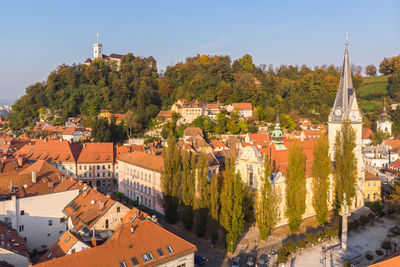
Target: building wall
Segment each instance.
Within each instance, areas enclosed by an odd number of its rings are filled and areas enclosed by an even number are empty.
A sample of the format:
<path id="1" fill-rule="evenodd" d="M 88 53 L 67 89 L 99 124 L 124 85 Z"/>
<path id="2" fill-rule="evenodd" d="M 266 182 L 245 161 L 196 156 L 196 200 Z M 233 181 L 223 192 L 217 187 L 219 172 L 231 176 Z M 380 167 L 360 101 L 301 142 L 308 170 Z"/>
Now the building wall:
<path id="1" fill-rule="evenodd" d="M 161 185 L 161 176 L 160 172 L 158 172 L 144 168 L 119 160 L 118 163 L 118 191 L 122 192 L 124 195 L 133 200 L 138 200 L 139 204 L 147 207 L 161 214 L 164 214 L 161 201 L 162 200 Z"/>
<path id="2" fill-rule="evenodd" d="M 194 252 L 187 254 L 174 259 L 154 266 L 173 267 L 194 267 Z"/>
<path id="3" fill-rule="evenodd" d="M 365 201 L 369 201 L 371 202 L 381 200 L 381 181 L 376 179 L 377 180 L 366 180 L 365 183 Z"/>
<path id="4" fill-rule="evenodd" d="M 122 219 L 126 214 L 129 210 L 129 208 L 122 204 L 118 202 L 114 202 L 116 203 L 98 220 L 94 226 L 95 230 L 114 230 L 120 223 Z M 106 221 L 108 221 L 108 228 L 106 222 Z M 118 210 L 119 207 L 119 212 Z"/>
<path id="5" fill-rule="evenodd" d="M 200 107 L 187 107 L 189 108 L 183 107 L 181 110 L 181 115 L 185 123 L 191 123 L 198 117 L 202 116 L 204 113 L 204 108 Z"/>
<path id="6" fill-rule="evenodd" d="M 377 129 L 385 133 L 389 133 L 387 134 L 391 135 L 392 123 L 393 122 L 387 121 L 377 121 Z"/>
<path id="7" fill-rule="evenodd" d="M 115 167 L 114 162 L 110 162 L 94 163 L 77 163 L 77 179 L 81 180 L 91 186 L 96 186 L 99 190 L 104 191 L 103 189 L 105 189 L 114 185 L 115 185 Z"/>
<path id="8" fill-rule="evenodd" d="M 244 184 L 252 188 L 260 194 L 264 178 L 264 171 L 263 160 L 260 154 L 249 146 L 243 148 L 236 162 L 236 169 L 241 175 Z M 276 189 L 279 199 L 279 205 L 278 209 L 279 219 L 276 226 L 286 225 L 289 222 L 285 216 L 286 208 L 286 178 L 279 171 L 272 180 L 272 186 Z M 312 203 L 313 194 L 312 189 L 312 177 L 306 177 L 306 210 L 302 217 L 303 218 L 314 216 L 315 212 Z M 329 209 L 332 209 L 334 191 L 332 186 L 333 184 L 333 176 L 330 174 L 330 187 L 328 191 L 328 201 Z M 253 183 L 250 183 L 250 173 L 253 173 Z"/>
<path id="9" fill-rule="evenodd" d="M 62 212 L 65 206 L 75 198 L 79 193 L 79 189 L 74 190 L 23 198 L 12 198 L 11 200 L 1 201 L 0 204 L 0 220 L 11 223 L 12 228 L 16 229 L 19 235 L 24 238 L 28 249 L 31 253 L 35 249 L 41 251 L 49 249 L 59 238 L 66 230 L 65 218 Z"/>
<path id="10" fill-rule="evenodd" d="M 55 167 L 60 170 L 64 173 L 75 178 L 76 178 L 76 163 L 74 162 L 54 162 L 50 161 L 49 163 Z"/>
<path id="11" fill-rule="evenodd" d="M 0 248 L 0 259 L 1 261 L 5 261 L 8 263 L 13 265 L 17 267 L 26 267 L 30 265 L 31 264 L 28 257 L 26 256 L 21 255 L 9 250 L 2 248 Z"/>

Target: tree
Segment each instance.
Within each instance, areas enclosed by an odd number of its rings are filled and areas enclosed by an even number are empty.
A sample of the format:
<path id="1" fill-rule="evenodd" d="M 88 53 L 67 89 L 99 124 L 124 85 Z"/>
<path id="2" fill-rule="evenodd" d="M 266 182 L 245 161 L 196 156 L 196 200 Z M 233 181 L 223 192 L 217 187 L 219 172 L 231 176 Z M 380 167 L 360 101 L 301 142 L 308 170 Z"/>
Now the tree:
<path id="1" fill-rule="evenodd" d="M 372 134 L 371 138 L 372 142 L 372 145 L 376 145 L 375 146 L 379 145 L 386 139 L 390 138 L 390 135 L 387 133 L 385 133 L 381 131 L 377 131 L 377 132 Z"/>
<path id="2" fill-rule="evenodd" d="M 267 240 L 269 236 L 270 232 L 276 224 L 278 219 L 277 209 L 278 203 L 278 197 L 275 188 L 273 188 L 271 184 L 270 179 L 272 172 L 272 166 L 269 160 L 267 155 L 264 162 L 264 172 L 263 179 L 261 187 L 261 191 L 257 196 L 256 219 L 261 241 L 262 240 Z"/>
<path id="3" fill-rule="evenodd" d="M 209 185 L 210 201 L 210 231 L 211 241 L 214 246 L 218 238 L 219 219 L 220 209 L 220 189 L 219 176 L 214 176 L 211 181 Z"/>
<path id="4" fill-rule="evenodd" d="M 319 224 L 321 225 L 325 223 L 327 219 L 328 213 L 328 195 L 329 183 L 330 165 L 329 146 L 328 139 L 326 135 L 321 133 L 319 138 L 316 141 L 314 147 L 314 155 L 312 169 L 312 174 L 313 178 L 312 182 L 313 198 L 312 204 L 316 213 L 316 217 Z"/>
<path id="5" fill-rule="evenodd" d="M 377 72 L 377 70 L 375 66 L 371 64 L 367 66 L 366 67 L 365 71 L 368 76 L 375 76 Z"/>
<path id="6" fill-rule="evenodd" d="M 292 232 L 298 232 L 301 221 L 301 218 L 305 211 L 306 191 L 305 164 L 305 155 L 303 149 L 301 145 L 298 141 L 294 141 L 292 145 L 289 148 L 289 161 L 287 169 L 286 186 L 286 215 L 289 221 L 289 227 Z"/>
<path id="7" fill-rule="evenodd" d="M 242 209 L 243 197 L 243 186 L 240 175 L 241 174 L 235 173 L 235 164 L 233 158 L 226 158 L 226 169 L 223 175 L 224 180 L 223 189 L 221 195 L 221 207 L 223 207 L 221 210 L 221 224 L 224 228 L 225 240 L 225 244 L 228 252 L 232 252 L 236 244 L 238 239 L 241 235 L 243 231 L 244 227 L 244 214 Z"/>
<path id="8" fill-rule="evenodd" d="M 183 155 L 182 164 L 182 203 L 183 205 L 181 214 L 182 220 L 183 225 L 186 230 L 191 231 L 193 224 L 193 209 L 195 193 L 195 160 L 187 150 L 185 150 Z"/>
<path id="9" fill-rule="evenodd" d="M 399 99 L 400 101 L 400 69 L 393 72 L 392 76 L 388 78 L 389 85 L 388 92 L 391 97 L 392 98 L 398 101 Z"/>
<path id="10" fill-rule="evenodd" d="M 208 164 L 208 159 L 207 154 L 203 153 L 198 156 L 196 167 L 197 174 L 196 176 L 197 180 L 194 207 L 194 216 L 195 230 L 198 237 L 203 237 L 207 231 L 208 221 L 209 213 L 208 215 L 209 203 L 209 193 L 207 185 L 208 169 L 209 165 Z"/>
<path id="11" fill-rule="evenodd" d="M 163 196 L 163 207 L 165 215 L 165 219 L 170 223 L 175 223 L 178 218 L 178 212 L 181 194 L 181 163 L 180 159 L 181 155 L 179 147 L 176 144 L 176 140 L 171 130 L 167 141 L 168 147 L 163 149 L 164 169 L 161 175 L 161 185 Z"/>
<path id="12" fill-rule="evenodd" d="M 217 122 L 215 127 L 215 131 L 218 135 L 219 134 L 225 133 L 226 129 L 227 119 L 225 114 L 221 112 L 220 112 L 216 115 L 217 119 Z"/>
<path id="13" fill-rule="evenodd" d="M 343 202 L 343 194 L 346 194 L 347 203 L 350 208 L 356 193 L 355 188 L 356 181 L 357 175 L 357 162 L 355 156 L 354 149 L 356 145 L 355 142 L 355 132 L 352 127 L 349 119 L 345 119 L 340 132 L 338 131 L 336 135 L 335 142 L 335 158 L 334 156 L 335 168 L 334 172 L 335 180 L 336 202 L 336 206 L 339 210 Z"/>
<path id="14" fill-rule="evenodd" d="M 398 206 L 400 203 L 400 183 L 398 179 L 391 187 L 392 187 L 391 190 L 391 196 L 390 194 L 391 198 L 397 203 Z"/>
<path id="15" fill-rule="evenodd" d="M 142 124 L 138 121 L 138 118 L 134 111 L 131 109 L 127 111 L 124 118 L 125 125 L 127 130 L 127 134 L 130 139 L 134 133 L 137 133 L 141 131 L 143 128 Z"/>
<path id="16" fill-rule="evenodd" d="M 386 255 L 388 255 L 388 251 L 392 249 L 392 246 L 390 241 L 386 240 L 381 243 L 381 248 L 385 250 L 386 251 Z"/>

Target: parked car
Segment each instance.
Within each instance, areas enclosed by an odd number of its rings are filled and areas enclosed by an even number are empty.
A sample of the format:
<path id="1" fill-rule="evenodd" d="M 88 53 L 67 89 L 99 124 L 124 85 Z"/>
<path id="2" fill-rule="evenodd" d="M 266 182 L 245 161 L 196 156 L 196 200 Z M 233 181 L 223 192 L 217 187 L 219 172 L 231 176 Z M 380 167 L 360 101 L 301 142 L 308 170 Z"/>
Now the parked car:
<path id="1" fill-rule="evenodd" d="M 240 267 L 240 258 L 239 257 L 235 257 L 234 259 L 233 257 L 232 263 L 232 267 Z"/>
<path id="2" fill-rule="evenodd" d="M 247 255 L 246 262 L 246 266 L 249 267 L 255 267 L 255 257 L 250 255 L 248 257 Z"/>
<path id="3" fill-rule="evenodd" d="M 261 256 L 257 259 L 256 266 L 259 267 L 267 267 L 268 261 L 269 261 L 267 256 L 266 255 L 264 256 L 265 257 Z"/>
<path id="4" fill-rule="evenodd" d="M 206 261 L 205 258 L 198 255 L 195 255 L 194 258 L 195 265 L 196 264 L 200 266 L 205 265 Z"/>

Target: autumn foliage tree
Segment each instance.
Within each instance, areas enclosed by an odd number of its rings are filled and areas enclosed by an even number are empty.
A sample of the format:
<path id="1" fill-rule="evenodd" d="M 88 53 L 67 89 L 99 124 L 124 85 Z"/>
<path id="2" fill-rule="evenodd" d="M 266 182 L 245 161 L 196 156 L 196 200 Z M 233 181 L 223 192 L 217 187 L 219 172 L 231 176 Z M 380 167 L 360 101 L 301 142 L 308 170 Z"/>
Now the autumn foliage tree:
<path id="1" fill-rule="evenodd" d="M 181 153 L 179 148 L 176 144 L 176 139 L 171 131 L 168 138 L 168 147 L 163 149 L 164 169 L 161 174 L 161 185 L 163 197 L 162 205 L 164 210 L 165 218 L 169 223 L 175 223 L 178 218 L 178 212 L 181 195 Z"/>
<path id="2" fill-rule="evenodd" d="M 286 186 L 286 216 L 288 219 L 291 232 L 298 232 L 301 221 L 301 218 L 305 211 L 306 207 L 305 203 L 306 199 L 306 188 L 305 165 L 305 155 L 303 149 L 301 145 L 298 141 L 294 141 L 292 145 L 289 148 L 289 161 L 287 169 Z"/>
<path id="3" fill-rule="evenodd" d="M 355 132 L 351 125 L 351 121 L 347 118 L 344 122 L 340 131 L 336 134 L 334 151 L 335 155 L 334 157 L 335 169 L 334 168 L 336 199 L 336 208 L 340 209 L 341 205 L 343 202 L 343 195 L 345 192 L 348 206 L 351 206 L 356 193 L 357 166 L 357 162 L 355 157 L 354 148 L 356 147 L 355 140 Z"/>
<path id="4" fill-rule="evenodd" d="M 269 237 L 271 229 L 276 225 L 278 218 L 277 210 L 278 202 L 278 197 L 275 188 L 271 184 L 270 180 L 272 172 L 272 166 L 269 160 L 267 155 L 264 162 L 264 170 L 263 179 L 261 187 L 261 192 L 259 192 L 257 197 L 256 214 L 256 219 L 260 237 L 261 240 L 265 240 Z"/>
<path id="5" fill-rule="evenodd" d="M 324 224 L 327 220 L 328 212 L 328 192 L 330 183 L 329 180 L 329 176 L 331 171 L 330 167 L 329 144 L 327 136 L 325 134 L 321 133 L 319 138 L 315 141 L 313 162 L 312 169 L 312 178 L 313 176 L 312 185 L 313 197 L 312 204 L 316 213 L 317 220 L 320 225 Z"/>

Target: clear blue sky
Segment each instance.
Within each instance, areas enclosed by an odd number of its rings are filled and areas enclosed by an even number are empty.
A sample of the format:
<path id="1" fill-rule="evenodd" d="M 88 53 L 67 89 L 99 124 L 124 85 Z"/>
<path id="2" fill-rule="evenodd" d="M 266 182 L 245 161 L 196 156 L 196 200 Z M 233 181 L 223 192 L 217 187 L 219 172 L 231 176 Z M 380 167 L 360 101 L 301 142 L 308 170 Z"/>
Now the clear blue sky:
<path id="1" fill-rule="evenodd" d="M 166 69 L 166 66 L 182 61 L 187 57 L 202 54 L 230 55 L 233 60 L 247 53 L 252 54 L 255 64 L 305 64 L 311 66 L 326 64 L 341 65 L 344 47 L 345 32 L 349 32 L 351 62 L 359 65 L 378 64 L 384 58 L 400 54 L 400 1 L 337 1 L 224 1 L 220 0 L 206 1 L 165 1 L 67 1 L 0 1 L 0 99 L 16 99 L 23 95 L 27 86 L 37 81 L 45 80 L 48 74 L 62 63 L 70 64 L 82 62 L 87 58 L 92 56 L 92 46 L 95 32 L 100 33 L 100 41 L 103 45 L 103 54 L 131 52 L 139 56 L 153 56 L 157 61 L 159 69 Z"/>

